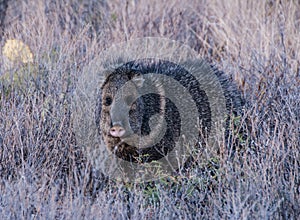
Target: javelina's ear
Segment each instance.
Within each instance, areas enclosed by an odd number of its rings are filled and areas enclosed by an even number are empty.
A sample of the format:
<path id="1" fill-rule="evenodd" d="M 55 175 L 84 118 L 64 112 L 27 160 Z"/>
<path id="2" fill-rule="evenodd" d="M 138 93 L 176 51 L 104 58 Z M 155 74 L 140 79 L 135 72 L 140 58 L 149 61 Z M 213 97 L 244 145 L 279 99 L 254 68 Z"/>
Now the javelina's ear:
<path id="1" fill-rule="evenodd" d="M 142 87 L 145 80 L 143 76 L 144 75 L 137 75 L 133 77 L 132 80 L 135 85 L 139 88 L 141 88 Z"/>
<path id="2" fill-rule="evenodd" d="M 100 88 L 103 89 L 105 85 L 109 80 L 113 72 L 114 71 L 110 70 L 107 69 L 102 72 L 102 76 L 104 76 L 102 81 L 101 84 Z"/>

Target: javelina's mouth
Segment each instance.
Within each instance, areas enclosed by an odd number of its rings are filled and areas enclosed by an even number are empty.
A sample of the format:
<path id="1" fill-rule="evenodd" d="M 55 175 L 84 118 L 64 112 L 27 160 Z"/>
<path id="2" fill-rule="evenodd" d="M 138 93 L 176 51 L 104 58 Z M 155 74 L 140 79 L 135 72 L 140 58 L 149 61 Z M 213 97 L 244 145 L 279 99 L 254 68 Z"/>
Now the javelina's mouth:
<path id="1" fill-rule="evenodd" d="M 120 137 L 116 137 L 112 135 L 108 134 L 107 136 L 111 139 L 117 140 L 121 141 L 121 138 Z"/>

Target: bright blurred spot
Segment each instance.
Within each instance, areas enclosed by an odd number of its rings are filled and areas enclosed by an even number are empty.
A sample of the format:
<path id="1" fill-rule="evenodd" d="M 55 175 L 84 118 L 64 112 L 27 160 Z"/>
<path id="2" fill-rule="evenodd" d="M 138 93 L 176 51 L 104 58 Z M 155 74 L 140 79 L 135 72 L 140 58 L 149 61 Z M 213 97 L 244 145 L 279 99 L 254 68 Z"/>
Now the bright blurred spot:
<path id="1" fill-rule="evenodd" d="M 13 39 L 9 39 L 11 40 L 7 40 L 3 48 L 3 55 L 7 57 L 10 61 L 14 62 L 18 62 L 26 63 L 33 62 L 33 55 L 29 47 L 21 41 L 19 40 Z"/>

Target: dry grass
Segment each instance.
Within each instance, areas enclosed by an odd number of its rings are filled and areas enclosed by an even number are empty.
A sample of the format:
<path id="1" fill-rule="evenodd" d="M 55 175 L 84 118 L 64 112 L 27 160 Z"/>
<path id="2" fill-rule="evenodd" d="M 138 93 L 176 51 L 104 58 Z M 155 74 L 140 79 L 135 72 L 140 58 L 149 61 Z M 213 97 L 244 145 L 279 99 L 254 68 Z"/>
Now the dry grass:
<path id="1" fill-rule="evenodd" d="M 122 218 L 142 219 L 146 218 L 207 219 L 297 219 L 300 215 L 300 72 L 299 68 L 300 52 L 300 6 L 298 1 L 244 1 L 240 0 L 218 1 L 191 1 L 187 4 L 177 0 L 161 1 L 140 1 L 130 0 L 96 1 L 55 0 L 51 1 L 13 1 L 9 4 L 1 49 L 7 39 L 18 39 L 28 44 L 34 55 L 34 64 L 15 64 L 13 69 L 5 69 L 1 63 L 1 75 L 9 75 L 29 73 L 32 77 L 24 78 L 22 84 L 14 84 L 11 77 L 1 80 L 0 143 L 0 213 L 1 219 L 74 219 L 81 218 L 94 219 Z M 186 43 L 229 75 L 236 81 L 246 100 L 244 120 L 240 120 L 240 127 L 250 127 L 251 144 L 243 143 L 232 158 L 230 150 L 236 146 L 226 146 L 220 142 L 221 153 L 204 164 L 191 170 L 189 179 L 179 176 L 149 184 L 122 184 L 109 180 L 94 172 L 85 157 L 84 150 L 76 145 L 70 119 L 72 96 L 83 67 L 89 63 L 101 51 L 113 43 L 144 36 L 156 36 L 165 37 Z M 6 61 L 0 53 L 0 63 Z M 233 139 L 240 137 L 232 131 Z"/>

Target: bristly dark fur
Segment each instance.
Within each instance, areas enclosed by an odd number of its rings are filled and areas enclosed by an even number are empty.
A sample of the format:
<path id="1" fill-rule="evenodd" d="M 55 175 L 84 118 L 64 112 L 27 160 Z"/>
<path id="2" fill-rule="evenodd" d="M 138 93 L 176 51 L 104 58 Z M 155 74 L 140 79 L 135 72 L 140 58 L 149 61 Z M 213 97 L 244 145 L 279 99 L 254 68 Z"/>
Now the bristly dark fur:
<path id="1" fill-rule="evenodd" d="M 111 118 L 110 107 L 105 105 L 105 100 L 108 97 L 114 98 L 118 90 L 128 81 L 138 75 L 142 75 L 150 73 L 162 74 L 171 78 L 180 83 L 183 87 L 187 89 L 196 105 L 201 123 L 201 130 L 204 137 L 210 132 L 211 126 L 211 110 L 207 95 L 195 77 L 180 65 L 165 60 L 143 59 L 127 63 L 111 72 L 107 77 L 99 92 L 97 103 L 96 122 L 99 131 L 109 150 L 115 153 L 118 157 L 131 162 L 148 162 L 162 158 L 174 148 L 176 142 L 180 136 L 182 123 L 178 109 L 172 102 L 159 91 L 155 94 L 150 94 L 144 95 L 136 100 L 134 104 L 134 108 L 130 110 L 129 115 L 130 125 L 133 131 L 142 137 L 150 133 L 149 119 L 154 115 L 161 111 L 162 103 L 163 98 L 165 102 L 164 117 L 167 124 L 167 129 L 165 134 L 161 140 L 157 144 L 139 150 L 136 146 L 130 146 L 129 144 L 122 142 L 120 138 L 111 136 L 108 131 L 112 124 Z M 222 87 L 226 103 L 226 107 L 228 115 L 232 114 L 236 115 L 240 114 L 240 110 L 243 103 L 241 96 L 237 89 L 229 79 L 222 73 L 212 66 L 212 74 L 216 75 Z M 189 111 L 189 106 L 187 106 L 187 111 Z M 117 113 L 122 114 L 123 112 Z"/>

